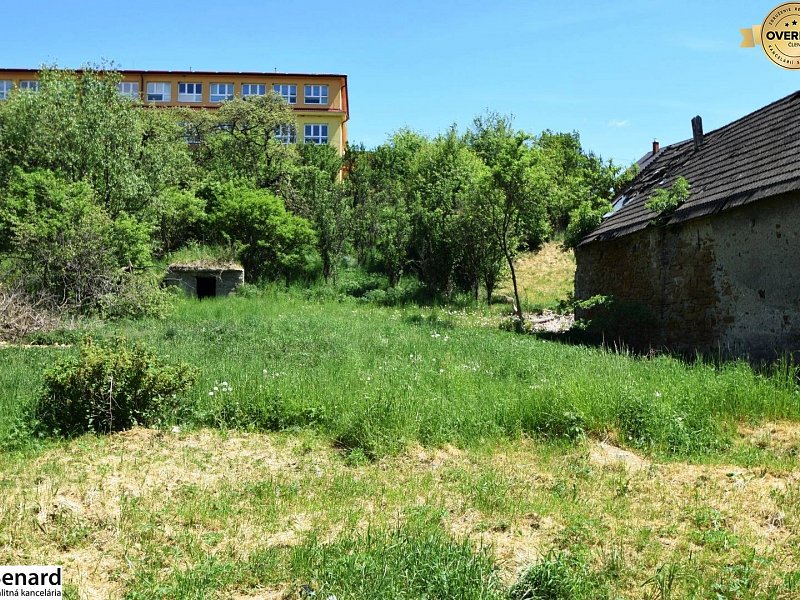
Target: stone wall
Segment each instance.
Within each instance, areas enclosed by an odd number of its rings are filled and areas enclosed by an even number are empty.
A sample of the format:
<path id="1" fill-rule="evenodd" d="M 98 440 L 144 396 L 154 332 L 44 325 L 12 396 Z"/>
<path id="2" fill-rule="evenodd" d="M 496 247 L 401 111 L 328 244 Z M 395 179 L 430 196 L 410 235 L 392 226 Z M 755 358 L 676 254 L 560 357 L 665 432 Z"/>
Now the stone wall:
<path id="1" fill-rule="evenodd" d="M 654 319 L 651 327 L 630 328 L 622 338 L 636 346 L 668 347 L 678 351 L 770 358 L 787 351 L 800 353 L 800 196 L 792 195 L 754 203 L 670 227 L 654 227 L 614 240 L 589 244 L 576 249 L 575 295 L 580 301 L 595 295 L 611 295 L 621 301 L 641 306 Z"/>
<path id="2" fill-rule="evenodd" d="M 164 282 L 169 285 L 179 285 L 189 296 L 197 296 L 197 288 L 196 290 L 197 277 L 214 277 L 216 280 L 216 296 L 227 296 L 244 282 L 244 271 L 240 269 L 200 269 L 170 268 Z"/>

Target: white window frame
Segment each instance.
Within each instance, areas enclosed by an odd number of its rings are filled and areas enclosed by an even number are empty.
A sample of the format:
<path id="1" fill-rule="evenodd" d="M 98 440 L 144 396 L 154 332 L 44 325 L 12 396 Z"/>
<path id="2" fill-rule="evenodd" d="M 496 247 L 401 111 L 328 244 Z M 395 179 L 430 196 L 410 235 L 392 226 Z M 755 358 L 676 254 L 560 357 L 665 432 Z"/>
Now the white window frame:
<path id="1" fill-rule="evenodd" d="M 214 103 L 221 103 L 227 101 L 233 100 L 234 96 L 234 83 L 230 82 L 212 82 L 210 85 L 210 101 Z"/>
<path id="2" fill-rule="evenodd" d="M 276 127 L 275 132 L 275 139 L 283 144 L 296 144 L 296 126 L 291 124 L 281 124 Z"/>
<path id="3" fill-rule="evenodd" d="M 19 84 L 19 89 L 23 90 L 27 90 L 36 92 L 39 88 L 39 80 L 21 80 Z"/>
<path id="4" fill-rule="evenodd" d="M 263 83 L 242 83 L 242 97 L 244 98 L 254 96 L 262 96 L 266 95 L 267 86 Z"/>
<path id="5" fill-rule="evenodd" d="M 13 89 L 13 80 L 0 80 L 0 100 L 4 100 L 8 98 L 10 93 Z"/>
<path id="6" fill-rule="evenodd" d="M 327 144 L 329 140 L 329 127 L 327 123 L 310 123 L 304 125 L 304 143 Z"/>
<path id="7" fill-rule="evenodd" d="M 297 104 L 297 84 L 273 84 L 272 89 L 274 93 L 282 97 L 289 104 Z"/>
<path id="8" fill-rule="evenodd" d="M 121 95 L 128 98 L 135 99 L 139 99 L 140 95 L 139 82 L 127 82 L 123 81 L 118 83 L 118 90 Z"/>
<path id="9" fill-rule="evenodd" d="M 304 86 L 304 104 L 314 104 L 327 105 L 329 102 L 329 86 L 326 84 L 308 84 Z"/>
<path id="10" fill-rule="evenodd" d="M 181 102 L 202 103 L 203 99 L 203 84 L 199 82 L 182 82 L 184 81 L 178 83 L 178 101 Z"/>
<path id="11" fill-rule="evenodd" d="M 148 102 L 160 102 L 165 103 L 171 101 L 171 92 L 172 86 L 171 82 L 151 81 L 146 84 L 147 95 L 146 96 Z"/>

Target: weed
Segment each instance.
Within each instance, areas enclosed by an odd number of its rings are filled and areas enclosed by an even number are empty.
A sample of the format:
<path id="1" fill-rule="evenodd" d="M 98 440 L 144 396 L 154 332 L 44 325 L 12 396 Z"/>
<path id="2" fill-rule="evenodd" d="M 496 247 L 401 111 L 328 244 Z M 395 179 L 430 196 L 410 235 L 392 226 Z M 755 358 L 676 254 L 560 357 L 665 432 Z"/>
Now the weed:
<path id="1" fill-rule="evenodd" d="M 412 515 L 408 522 L 394 529 L 367 530 L 363 535 L 344 535 L 332 544 L 325 544 L 313 537 L 292 552 L 291 567 L 309 596 L 326 598 L 334 595 L 338 600 L 369 598 L 373 600 L 415 600 L 419 598 L 434 600 L 466 599 L 485 600 L 500 600 L 504 595 L 492 561 L 485 549 L 475 547 L 467 541 L 457 542 L 444 533 L 435 515 L 424 514 Z"/>

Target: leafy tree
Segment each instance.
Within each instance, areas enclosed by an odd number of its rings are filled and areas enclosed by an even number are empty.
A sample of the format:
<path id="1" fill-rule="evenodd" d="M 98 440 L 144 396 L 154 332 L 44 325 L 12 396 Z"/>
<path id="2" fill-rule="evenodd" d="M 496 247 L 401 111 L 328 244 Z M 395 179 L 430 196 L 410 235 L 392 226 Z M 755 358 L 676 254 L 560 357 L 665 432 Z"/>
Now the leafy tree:
<path id="1" fill-rule="evenodd" d="M 349 202 L 338 180 L 342 166 L 342 161 L 335 149 L 327 145 L 305 144 L 299 148 L 302 163 L 292 174 L 292 201 L 288 203 L 294 213 L 306 218 L 312 223 L 317 235 L 317 248 L 321 258 L 323 275 L 326 283 L 335 275 L 335 268 L 344 251 L 345 244 L 349 240 L 351 213 Z"/>
<path id="2" fill-rule="evenodd" d="M 200 241 L 203 237 L 202 229 L 208 220 L 205 211 L 205 200 L 201 199 L 192 190 L 182 190 L 174 187 L 165 189 L 157 196 L 153 200 L 147 211 L 147 217 L 154 225 L 155 239 L 159 254 L 163 255 L 194 241 Z"/>
<path id="3" fill-rule="evenodd" d="M 278 191 L 289 183 L 288 176 L 297 159 L 295 148 L 276 139 L 276 132 L 279 127 L 296 127 L 295 117 L 290 106 L 278 95 L 271 93 L 267 95 L 236 99 L 223 103 L 216 111 L 197 111 L 182 108 L 181 116 L 187 140 L 191 142 L 196 162 L 208 175 L 221 181 L 244 180 L 257 187 Z"/>
<path id="4" fill-rule="evenodd" d="M 212 202 L 211 222 L 223 240 L 234 244 L 248 279 L 258 280 L 283 278 L 289 280 L 307 272 L 309 255 L 313 254 L 316 237 L 311 226 L 307 220 L 287 212 L 282 200 L 267 190 L 258 190 L 228 184 L 216 188 Z"/>
<path id="5" fill-rule="evenodd" d="M 379 146 L 373 151 L 367 151 L 362 148 L 349 148 L 345 157 L 346 177 L 342 183 L 351 202 L 353 212 L 352 229 L 353 242 L 360 261 L 364 264 L 375 267 L 386 274 L 392 287 L 396 286 L 412 259 L 409 253 L 411 244 L 413 212 L 419 153 L 431 143 L 420 134 L 407 130 L 400 130 L 391 136 L 388 142 Z"/>
<path id="6" fill-rule="evenodd" d="M 437 138 L 419 151 L 412 209 L 412 235 L 411 244 L 420 278 L 431 291 L 445 293 L 449 298 L 455 287 L 457 270 L 462 261 L 464 223 L 466 206 L 478 195 L 484 180 L 488 175 L 487 169 L 478 157 L 451 128 L 448 133 Z"/>
<path id="7" fill-rule="evenodd" d="M 515 300 L 515 312 L 520 321 L 523 315 L 514 263 L 523 234 L 527 236 L 532 244 L 537 246 L 545 240 L 549 231 L 546 213 L 544 189 L 546 180 L 546 175 L 540 149 L 531 146 L 531 137 L 527 134 L 513 129 L 509 118 L 494 114 L 476 118 L 468 138 L 473 148 L 490 168 L 492 185 L 482 197 L 482 205 L 487 214 L 489 227 L 506 262 L 511 276 Z"/>
<path id="8" fill-rule="evenodd" d="M 132 212 L 140 210 L 161 187 L 174 181 L 190 165 L 186 145 L 170 121 L 171 111 L 141 111 L 137 103 L 120 95 L 116 87 L 121 78 L 117 73 L 90 68 L 77 72 L 45 68 L 39 72 L 39 92 L 23 90 L 12 93 L 9 99 L 0 104 L 0 184 L 7 181 L 14 167 L 29 171 L 44 169 L 53 171 L 68 182 L 87 181 L 112 217 L 123 211 Z"/>
<path id="9" fill-rule="evenodd" d="M 583 201 L 577 208 L 570 212 L 569 224 L 565 233 L 564 248 L 575 248 L 581 241 L 587 235 L 601 223 L 603 216 L 611 210 L 611 204 L 605 201 L 596 206 L 591 201 Z"/>
<path id="10" fill-rule="evenodd" d="M 123 213 L 114 221 L 104 206 L 98 203 L 90 186 L 85 182 L 69 183 L 51 172 L 18 173 L 10 189 L 13 194 L 10 204 L 23 208 L 9 220 L 13 235 L 11 255 L 15 268 L 15 277 L 32 297 L 46 297 L 49 305 L 81 312 L 97 309 L 104 295 L 118 291 L 125 282 L 122 267 L 134 268 L 146 265 L 150 260 L 149 228 Z"/>

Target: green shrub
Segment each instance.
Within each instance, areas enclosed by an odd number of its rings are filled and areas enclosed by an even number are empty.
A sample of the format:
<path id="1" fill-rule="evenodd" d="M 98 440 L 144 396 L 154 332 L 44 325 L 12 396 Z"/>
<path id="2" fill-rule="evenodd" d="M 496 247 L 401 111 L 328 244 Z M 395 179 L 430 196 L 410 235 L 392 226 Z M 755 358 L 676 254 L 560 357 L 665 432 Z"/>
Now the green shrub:
<path id="1" fill-rule="evenodd" d="M 109 432 L 125 430 L 137 424 L 153 425 L 175 413 L 180 403 L 179 396 L 189 390 L 195 381 L 197 373 L 195 369 L 183 363 L 173 365 L 165 364 L 151 351 L 122 337 L 104 343 L 98 342 L 87 336 L 81 343 L 79 355 L 62 360 L 44 374 L 44 389 L 34 409 L 34 417 L 45 431 L 68 436 L 80 434 L 88 431 Z"/>
<path id="2" fill-rule="evenodd" d="M 222 241 L 231 241 L 238 249 L 238 256 L 249 280 L 276 279 L 292 280 L 309 277 L 309 271 L 315 266 L 314 262 L 316 234 L 308 221 L 287 211 L 282 200 L 267 190 L 259 190 L 227 185 L 220 187 L 212 201 L 213 208 L 211 215 L 212 225 L 223 235 Z"/>
<path id="3" fill-rule="evenodd" d="M 595 206 L 592 202 L 588 201 L 581 202 L 580 205 L 569 213 L 569 223 L 566 229 L 565 236 L 563 244 L 565 248 L 575 248 L 586 235 L 587 235 L 601 223 L 604 215 L 608 213 L 611 209 L 611 205 L 605 200 L 599 200 L 599 205 Z"/>
<path id="4" fill-rule="evenodd" d="M 646 208 L 661 217 L 667 216 L 673 212 L 690 197 L 690 183 L 682 176 L 677 178 L 669 189 L 657 189 L 645 203 Z"/>
<path id="5" fill-rule="evenodd" d="M 164 318 L 169 311 L 176 297 L 177 287 L 173 286 L 165 288 L 160 287 L 161 274 L 154 271 L 134 274 L 122 273 L 117 290 L 101 297 L 99 303 L 99 312 L 102 317 L 108 319 L 135 319 L 147 317 Z"/>

